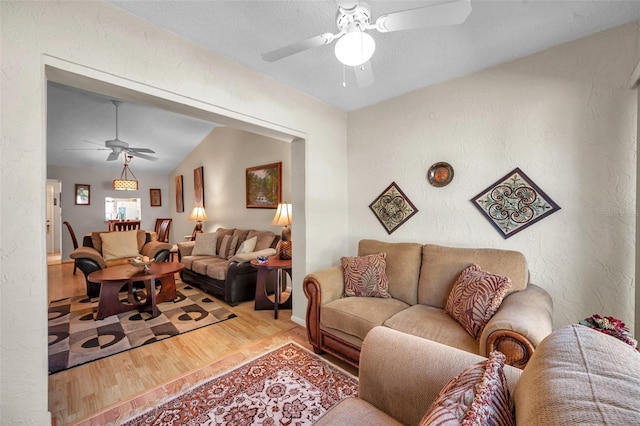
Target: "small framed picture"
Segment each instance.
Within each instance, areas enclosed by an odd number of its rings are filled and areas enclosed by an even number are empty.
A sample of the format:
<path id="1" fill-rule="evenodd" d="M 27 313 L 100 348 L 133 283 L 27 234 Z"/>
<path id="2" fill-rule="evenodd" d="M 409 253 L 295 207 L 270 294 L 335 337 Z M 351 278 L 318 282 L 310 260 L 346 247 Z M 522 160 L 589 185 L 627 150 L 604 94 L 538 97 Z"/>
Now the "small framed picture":
<path id="1" fill-rule="evenodd" d="M 90 205 L 90 185 L 86 184 L 75 184 L 75 205 Z"/>
<path id="2" fill-rule="evenodd" d="M 154 188 L 150 189 L 150 205 L 153 206 L 160 206 L 162 205 L 161 194 L 161 189 L 152 189 Z"/>

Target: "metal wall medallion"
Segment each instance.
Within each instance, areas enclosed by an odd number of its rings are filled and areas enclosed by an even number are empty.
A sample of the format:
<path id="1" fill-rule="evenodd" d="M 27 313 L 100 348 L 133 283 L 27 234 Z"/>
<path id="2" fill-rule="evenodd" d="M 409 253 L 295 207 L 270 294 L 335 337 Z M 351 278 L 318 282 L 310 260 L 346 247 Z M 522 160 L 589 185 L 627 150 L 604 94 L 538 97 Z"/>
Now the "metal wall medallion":
<path id="1" fill-rule="evenodd" d="M 439 162 L 432 165 L 429 169 L 427 173 L 427 178 L 429 182 L 432 186 L 438 187 L 442 187 L 448 185 L 452 180 L 454 176 L 454 171 L 451 165 L 445 162 Z"/>

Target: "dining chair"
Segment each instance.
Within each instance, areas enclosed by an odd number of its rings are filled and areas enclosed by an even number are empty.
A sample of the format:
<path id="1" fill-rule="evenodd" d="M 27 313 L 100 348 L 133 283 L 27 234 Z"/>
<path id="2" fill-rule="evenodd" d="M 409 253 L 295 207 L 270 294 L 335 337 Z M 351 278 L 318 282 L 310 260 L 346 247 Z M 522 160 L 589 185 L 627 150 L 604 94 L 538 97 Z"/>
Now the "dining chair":
<path id="1" fill-rule="evenodd" d="M 160 242 L 169 243 L 169 233 L 172 220 L 171 218 L 156 218 L 155 231 L 157 236 L 157 240 Z"/>
<path id="2" fill-rule="evenodd" d="M 140 229 L 141 223 L 141 221 L 120 221 L 118 222 L 114 222 L 113 225 L 113 231 L 123 231 L 136 230 Z"/>
<path id="3" fill-rule="evenodd" d="M 72 227 L 68 221 L 64 221 L 63 223 L 67 228 L 70 234 L 72 241 L 74 250 L 78 248 L 78 242 L 76 236 Z M 73 275 L 77 274 L 76 273 L 77 268 L 77 264 L 74 259 L 74 264 Z"/>

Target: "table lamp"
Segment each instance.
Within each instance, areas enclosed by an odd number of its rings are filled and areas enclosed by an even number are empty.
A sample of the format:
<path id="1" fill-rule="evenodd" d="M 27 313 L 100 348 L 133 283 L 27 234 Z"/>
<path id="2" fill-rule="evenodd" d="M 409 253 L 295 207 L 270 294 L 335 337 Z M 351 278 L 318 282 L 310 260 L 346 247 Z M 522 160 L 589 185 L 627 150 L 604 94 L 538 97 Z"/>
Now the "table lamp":
<path id="1" fill-rule="evenodd" d="M 278 225 L 282 225 L 281 240 L 279 244 L 279 258 L 283 260 L 290 260 L 292 255 L 291 238 L 291 229 L 289 226 L 292 222 L 292 205 L 289 203 L 279 203 L 274 217 L 271 224 L 275 226 Z"/>
<path id="2" fill-rule="evenodd" d="M 208 219 L 207 215 L 203 207 L 194 207 L 191 213 L 188 218 L 189 221 L 195 221 L 197 222 L 194 228 L 192 236 L 192 240 L 195 239 L 195 234 L 203 232 L 203 226 L 202 221 L 207 221 Z"/>

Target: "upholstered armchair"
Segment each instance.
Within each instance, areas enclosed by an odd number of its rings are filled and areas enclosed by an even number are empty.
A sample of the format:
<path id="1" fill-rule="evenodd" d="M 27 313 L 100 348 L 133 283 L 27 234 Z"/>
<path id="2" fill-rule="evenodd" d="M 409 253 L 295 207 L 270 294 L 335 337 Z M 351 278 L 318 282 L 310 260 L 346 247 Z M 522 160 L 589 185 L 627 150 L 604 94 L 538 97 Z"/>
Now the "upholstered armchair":
<path id="1" fill-rule="evenodd" d="M 110 232 L 94 232 L 85 236 L 83 240 L 83 246 L 74 250 L 70 255 L 86 278 L 87 297 L 98 297 L 100 292 L 100 283 L 91 282 L 88 277 L 92 272 L 102 269 L 128 263 L 129 259 L 139 256 L 146 256 L 154 258 L 156 262 L 168 261 L 171 248 L 170 244 L 157 241 L 151 241 L 151 234 L 143 230 L 134 230 L 130 231 Z"/>

